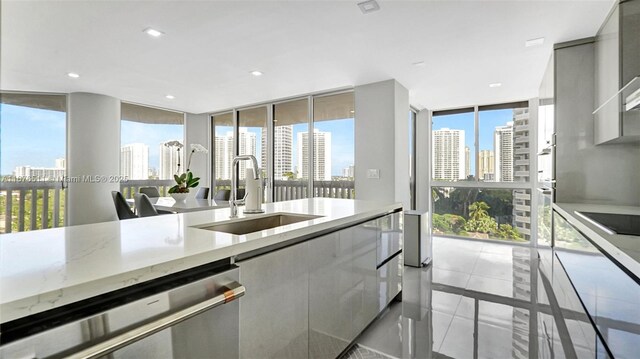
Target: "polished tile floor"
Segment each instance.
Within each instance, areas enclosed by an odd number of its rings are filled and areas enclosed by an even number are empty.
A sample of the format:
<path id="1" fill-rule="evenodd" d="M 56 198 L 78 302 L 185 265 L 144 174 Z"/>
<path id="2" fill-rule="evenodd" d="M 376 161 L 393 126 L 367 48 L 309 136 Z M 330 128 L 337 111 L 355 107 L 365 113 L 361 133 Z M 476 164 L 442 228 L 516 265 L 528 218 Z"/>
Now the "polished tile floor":
<path id="1" fill-rule="evenodd" d="M 527 247 L 502 243 L 446 238 L 433 238 L 434 261 L 430 266 L 423 268 L 405 267 L 402 302 L 394 302 L 390 307 L 358 340 L 358 348 L 393 358 L 559 358 L 565 357 L 561 341 L 551 334 L 555 326 L 549 307 L 544 288 L 539 282 L 538 259 L 537 252 Z"/>

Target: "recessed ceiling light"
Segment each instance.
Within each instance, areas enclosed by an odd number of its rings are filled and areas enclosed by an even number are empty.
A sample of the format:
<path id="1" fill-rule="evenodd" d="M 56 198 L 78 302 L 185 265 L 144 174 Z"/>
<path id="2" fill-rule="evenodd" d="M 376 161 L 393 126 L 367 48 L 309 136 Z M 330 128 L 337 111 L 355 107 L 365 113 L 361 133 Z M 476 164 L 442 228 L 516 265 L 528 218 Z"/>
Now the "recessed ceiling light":
<path id="1" fill-rule="evenodd" d="M 158 30 L 151 28 L 147 28 L 142 31 L 149 35 L 153 37 L 159 37 L 163 35 L 164 35 L 164 33 Z"/>
<path id="2" fill-rule="evenodd" d="M 75 78 L 79 78 L 80 76 L 79 74 L 71 72 L 70 71 L 67 75 L 69 76 L 67 77 Z"/>
<path id="3" fill-rule="evenodd" d="M 544 39 L 543 37 L 541 38 L 531 39 L 526 41 L 525 44 L 526 47 L 530 47 L 542 45 L 544 43 Z"/>
<path id="4" fill-rule="evenodd" d="M 251 74 L 255 76 L 260 76 L 264 74 L 260 71 L 254 70 L 255 71 L 251 71 Z"/>
<path id="5" fill-rule="evenodd" d="M 350 111 L 351 115 L 352 114 L 356 112 L 353 110 Z"/>
<path id="6" fill-rule="evenodd" d="M 357 4 L 363 14 L 366 14 L 379 10 L 380 8 L 379 4 L 374 0 L 369 0 L 367 1 L 361 2 Z"/>
<path id="7" fill-rule="evenodd" d="M 416 62 L 412 63 L 413 66 L 422 67 L 422 66 L 426 66 L 426 63 L 423 61 L 418 61 L 420 62 Z"/>
<path id="8" fill-rule="evenodd" d="M 490 83 L 489 86 L 491 88 L 495 88 L 500 87 L 503 85 L 500 83 Z"/>
<path id="9" fill-rule="evenodd" d="M 175 99 L 175 96 L 171 95 L 166 95 L 165 97 L 168 99 L 173 100 L 171 99 Z"/>

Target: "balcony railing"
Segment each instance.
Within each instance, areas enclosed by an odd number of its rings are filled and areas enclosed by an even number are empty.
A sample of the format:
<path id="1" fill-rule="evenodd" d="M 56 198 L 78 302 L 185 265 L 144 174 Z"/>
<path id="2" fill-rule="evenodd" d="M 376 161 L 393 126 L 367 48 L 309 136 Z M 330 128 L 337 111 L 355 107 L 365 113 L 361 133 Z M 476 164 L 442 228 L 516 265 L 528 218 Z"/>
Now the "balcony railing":
<path id="1" fill-rule="evenodd" d="M 65 193 L 62 189 L 62 181 L 39 181 L 33 182 L 23 181 L 25 182 L 17 181 L 15 182 L 6 182 L 0 183 L 0 233 L 8 233 L 19 231 L 42 229 L 59 227 L 64 226 L 64 213 Z"/>
<path id="2" fill-rule="evenodd" d="M 65 204 L 65 192 L 60 181 L 41 181 L 37 182 L 6 182 L 0 183 L 0 233 L 7 233 L 59 227 L 64 226 Z M 313 197 L 341 198 L 351 199 L 355 197 L 354 181 L 314 181 Z M 274 201 L 283 201 L 310 197 L 307 181 L 287 180 L 274 181 Z M 168 196 L 168 189 L 176 183 L 172 180 L 130 180 L 120 184 L 120 190 L 126 198 L 133 198 L 134 194 L 138 193 L 141 187 L 156 186 L 162 196 Z M 211 192 L 212 197 L 220 189 L 231 189 L 231 180 L 217 180 L 215 189 Z M 244 187 L 244 181 L 240 181 L 240 187 Z"/>

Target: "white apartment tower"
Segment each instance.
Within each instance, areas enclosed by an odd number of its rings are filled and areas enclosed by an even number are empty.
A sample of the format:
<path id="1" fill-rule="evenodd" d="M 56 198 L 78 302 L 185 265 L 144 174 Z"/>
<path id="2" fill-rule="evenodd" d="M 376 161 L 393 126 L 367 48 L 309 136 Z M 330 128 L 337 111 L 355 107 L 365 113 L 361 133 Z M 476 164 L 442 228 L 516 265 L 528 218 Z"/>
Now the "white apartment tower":
<path id="1" fill-rule="evenodd" d="M 180 160 L 181 166 L 185 166 L 184 161 L 184 154 L 185 148 L 182 148 L 179 155 L 176 147 L 170 146 L 172 147 L 165 146 L 165 143 L 178 140 L 173 140 L 161 143 L 160 142 L 159 155 L 159 166 L 158 177 L 160 180 L 167 179 L 173 179 L 173 175 L 177 174 L 178 168 L 178 159 L 180 155 Z M 186 170 L 186 168 L 180 168 L 181 172 Z"/>
<path id="2" fill-rule="evenodd" d="M 465 132 L 462 130 L 443 128 L 443 129 L 433 131 L 432 140 L 432 174 L 434 179 L 439 180 L 454 181 L 466 179 L 465 170 L 466 165 L 465 160 Z"/>
<path id="3" fill-rule="evenodd" d="M 318 180 L 331 181 L 331 176 L 332 165 L 331 160 L 331 147 L 332 145 L 330 132 L 324 132 L 314 128 L 314 157 L 315 169 L 314 180 Z M 299 132 L 297 135 L 297 162 L 298 178 L 309 178 L 309 165 L 308 161 L 309 153 L 309 145 L 308 132 Z"/>
<path id="4" fill-rule="evenodd" d="M 121 158 L 120 163 L 121 175 L 133 180 L 138 179 L 148 179 L 149 167 L 149 151 L 148 146 L 142 143 L 135 143 L 133 144 L 129 144 L 121 147 Z"/>
<path id="5" fill-rule="evenodd" d="M 508 122 L 506 126 L 499 126 L 495 128 L 494 137 L 495 170 L 495 181 L 500 182 L 513 182 L 514 149 L 513 122 Z"/>
<path id="6" fill-rule="evenodd" d="M 513 181 L 518 182 L 528 182 L 530 179 L 530 138 L 529 115 L 528 107 L 527 108 L 514 109 L 513 116 L 513 138 L 514 146 Z M 522 234 L 524 239 L 529 240 L 531 232 L 531 195 L 530 191 L 524 190 L 513 190 L 513 208 L 514 224 L 518 231 Z"/>
<path id="7" fill-rule="evenodd" d="M 214 160 L 215 166 L 214 171 L 216 179 L 223 180 L 231 180 L 231 175 L 230 170 L 233 153 L 233 133 L 231 131 L 225 135 L 220 136 L 216 134 L 215 139 Z"/>
<path id="8" fill-rule="evenodd" d="M 494 181 L 495 165 L 495 158 L 493 150 L 480 150 L 479 155 L 479 179 L 486 181 Z"/>
<path id="9" fill-rule="evenodd" d="M 239 151 L 239 155 L 251 155 L 255 156 L 258 161 L 259 166 L 264 166 L 260 162 L 261 159 L 257 157 L 257 148 L 256 135 L 254 132 L 250 132 L 245 128 L 240 128 L 238 141 Z M 251 168 L 253 166 L 249 164 L 249 161 L 241 161 L 238 163 L 239 171 L 239 179 L 243 181 L 246 177 L 246 169 L 247 167 Z M 231 155 L 230 164 L 234 156 Z"/>
<path id="10" fill-rule="evenodd" d="M 274 129 L 273 148 L 274 152 L 274 173 L 273 175 L 275 180 L 286 179 L 283 173 L 292 172 L 292 147 L 293 143 L 292 139 L 293 131 L 293 126 L 289 125 L 283 126 L 275 126 Z M 262 134 L 262 145 L 261 149 L 262 155 L 262 167 L 264 168 L 267 163 L 267 133 L 266 129 L 263 129 Z"/>

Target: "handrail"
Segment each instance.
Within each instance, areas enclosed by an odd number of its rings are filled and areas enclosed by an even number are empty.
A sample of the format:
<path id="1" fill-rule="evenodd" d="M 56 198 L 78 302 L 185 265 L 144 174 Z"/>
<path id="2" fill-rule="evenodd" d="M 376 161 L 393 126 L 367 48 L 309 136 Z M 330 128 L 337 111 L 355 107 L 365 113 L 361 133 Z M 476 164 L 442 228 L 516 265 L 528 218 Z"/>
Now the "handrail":
<path id="1" fill-rule="evenodd" d="M 228 290 L 217 296 L 146 324 L 111 338 L 68 356 L 66 358 L 79 359 L 84 359 L 95 358 L 107 355 L 119 349 L 136 342 L 206 311 L 230 302 L 244 295 L 246 290 L 244 286 L 234 281 L 228 286 Z"/>

